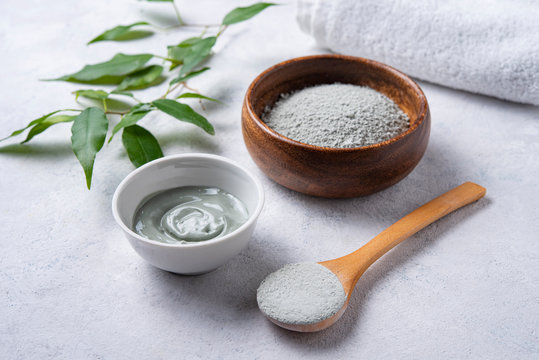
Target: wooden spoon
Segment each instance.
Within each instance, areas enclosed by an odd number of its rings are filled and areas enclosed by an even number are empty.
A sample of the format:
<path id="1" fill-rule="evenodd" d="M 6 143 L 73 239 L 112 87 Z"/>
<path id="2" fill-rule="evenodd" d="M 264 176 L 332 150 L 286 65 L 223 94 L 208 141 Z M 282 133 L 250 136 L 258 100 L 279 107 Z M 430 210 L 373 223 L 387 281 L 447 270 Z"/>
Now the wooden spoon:
<path id="1" fill-rule="evenodd" d="M 479 199 L 485 195 L 486 189 L 472 182 L 466 182 L 418 208 L 395 223 L 371 240 L 361 248 L 345 256 L 336 259 L 318 262 L 334 273 L 339 279 L 344 289 L 347 298 L 342 308 L 334 315 L 318 323 L 302 325 L 284 323 L 268 317 L 275 324 L 287 329 L 300 332 L 313 332 L 322 330 L 334 324 L 342 315 L 346 309 L 355 286 L 357 282 L 370 265 L 391 249 L 412 235 L 439 219 L 453 211 L 471 203 Z"/>

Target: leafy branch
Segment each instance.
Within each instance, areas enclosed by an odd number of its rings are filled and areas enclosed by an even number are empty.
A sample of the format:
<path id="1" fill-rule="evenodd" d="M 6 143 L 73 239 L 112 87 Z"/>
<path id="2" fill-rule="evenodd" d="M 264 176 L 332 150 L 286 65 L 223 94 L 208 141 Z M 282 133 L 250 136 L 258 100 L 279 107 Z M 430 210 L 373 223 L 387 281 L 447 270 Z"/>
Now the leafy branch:
<path id="1" fill-rule="evenodd" d="M 20 135 L 27 131 L 27 137 L 20 143 L 26 143 L 52 126 L 63 123 L 71 123 L 71 142 L 73 151 L 84 171 L 88 189 L 90 189 L 96 155 L 105 144 L 111 118 L 120 116 L 119 122 L 114 126 L 108 139 L 109 144 L 118 132 L 122 131 L 122 143 L 131 162 L 137 167 L 164 155 L 157 140 L 150 131 L 136 124 L 151 112 L 160 111 L 180 121 L 192 124 L 200 128 L 209 135 L 216 134 L 213 125 L 202 115 L 186 104 L 181 102 L 185 98 L 219 102 L 190 87 L 187 81 L 208 71 L 209 67 L 201 67 L 202 63 L 211 55 L 213 47 L 229 26 L 250 19 L 268 7 L 276 5 L 272 3 L 256 3 L 250 6 L 236 8 L 226 14 L 220 24 L 212 25 L 202 25 L 185 23 L 174 0 L 145 0 L 151 2 L 171 2 L 179 25 L 164 29 L 166 31 L 177 28 L 202 26 L 204 30 L 201 35 L 188 38 L 175 45 L 167 46 L 167 52 L 165 56 L 147 53 L 135 54 L 118 53 L 106 61 L 85 66 L 79 71 L 44 81 L 64 81 L 84 84 L 110 86 L 110 90 L 81 89 L 73 92 L 76 101 L 80 97 L 96 101 L 100 106 L 91 106 L 81 109 L 60 109 L 46 114 L 32 121 L 22 128 L 14 131 L 1 141 Z M 93 44 L 103 41 L 128 41 L 150 36 L 153 32 L 143 28 L 160 28 L 145 21 L 139 21 L 128 25 L 119 25 L 107 30 L 90 40 L 87 45 Z M 169 78 L 167 89 L 159 98 L 149 101 L 139 100 L 132 92 L 161 84 Z M 116 97 L 127 98 L 134 103 L 129 109 L 120 111 L 114 110 L 109 106 Z M 214 35 L 205 35 L 209 28 L 215 28 Z M 161 64 L 150 63 L 156 59 L 160 60 Z M 164 64 L 169 64 L 166 72 Z"/>

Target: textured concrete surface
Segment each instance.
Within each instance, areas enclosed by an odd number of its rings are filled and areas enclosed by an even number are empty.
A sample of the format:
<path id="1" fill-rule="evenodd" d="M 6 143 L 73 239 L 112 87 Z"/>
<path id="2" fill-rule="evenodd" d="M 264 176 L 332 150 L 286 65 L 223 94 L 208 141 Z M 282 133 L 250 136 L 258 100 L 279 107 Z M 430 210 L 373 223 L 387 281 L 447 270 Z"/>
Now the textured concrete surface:
<path id="1" fill-rule="evenodd" d="M 117 138 L 98 155 L 92 191 L 86 191 L 82 171 L 69 147 L 70 126 L 58 125 L 25 146 L 12 145 L 15 141 L 0 144 L 0 222 L 2 226 L 0 265 L 0 352 L 3 359 L 253 359 L 295 358 L 428 359 L 537 359 L 539 355 L 539 247 L 538 243 L 539 109 L 431 85 L 420 82 L 430 102 L 433 120 L 431 139 L 426 155 L 410 176 L 390 189 L 362 199 L 325 200 L 294 193 L 271 182 L 254 166 L 242 142 L 240 128 L 240 108 L 245 88 L 258 73 L 274 63 L 292 57 L 322 52 L 295 24 L 293 6 L 287 5 L 272 9 L 248 23 L 228 29 L 209 64 L 213 69 L 191 83 L 209 96 L 221 99 L 226 105 L 207 105 L 205 114 L 216 127 L 217 136 L 211 137 L 194 127 L 155 113 L 141 123 L 156 133 L 167 155 L 195 151 L 224 155 L 242 163 L 262 178 L 268 198 L 249 248 L 220 269 L 206 275 L 185 277 L 163 272 L 145 263 L 130 247 L 112 218 L 110 203 L 115 187 L 133 169 Z M 130 43 L 102 43 L 87 47 L 84 43 L 106 28 L 147 17 L 163 24 L 174 20 L 168 4 L 131 1 L 6 1 L 0 2 L 0 75 L 2 86 L 0 136 L 22 126 L 35 117 L 58 108 L 75 106 L 70 93 L 81 85 L 37 81 L 77 70 L 84 64 L 105 60 L 117 51 L 164 53 L 163 48 L 197 32 L 173 32 Z M 488 197 L 439 221 L 395 248 L 369 269 L 358 284 L 347 312 L 336 326 L 317 334 L 298 334 L 279 329 L 267 321 L 256 308 L 255 291 L 262 278 L 288 262 L 324 260 L 342 255 L 355 249 L 408 212 L 437 195 L 469 179 L 488 188 Z M 250 1 L 177 1 L 189 22 L 216 22 L 230 8 Z M 144 91 L 139 97 L 147 99 L 161 95 L 161 88 Z"/>

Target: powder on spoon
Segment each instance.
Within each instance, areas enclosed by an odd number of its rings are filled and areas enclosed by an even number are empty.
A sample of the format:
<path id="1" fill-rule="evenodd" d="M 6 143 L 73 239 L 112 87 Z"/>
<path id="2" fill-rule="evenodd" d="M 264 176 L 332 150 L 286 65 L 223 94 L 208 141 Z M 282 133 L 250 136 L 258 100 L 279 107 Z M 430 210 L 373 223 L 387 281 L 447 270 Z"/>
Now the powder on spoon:
<path id="1" fill-rule="evenodd" d="M 257 291 L 257 300 L 259 308 L 266 316 L 286 324 L 303 325 L 317 323 L 335 315 L 345 304 L 346 296 L 343 286 L 335 274 L 325 267 L 316 263 L 296 263 L 287 265 L 267 276 L 260 285 Z"/>
<path id="2" fill-rule="evenodd" d="M 273 106 L 266 109 L 262 117 L 263 121 L 271 128 L 277 132 L 291 139 L 313 145 L 338 148 L 348 148 L 359 147 L 374 144 L 388 140 L 407 130 L 409 126 L 409 117 L 388 97 L 369 87 L 338 83 L 308 87 L 298 91 L 283 95 Z"/>

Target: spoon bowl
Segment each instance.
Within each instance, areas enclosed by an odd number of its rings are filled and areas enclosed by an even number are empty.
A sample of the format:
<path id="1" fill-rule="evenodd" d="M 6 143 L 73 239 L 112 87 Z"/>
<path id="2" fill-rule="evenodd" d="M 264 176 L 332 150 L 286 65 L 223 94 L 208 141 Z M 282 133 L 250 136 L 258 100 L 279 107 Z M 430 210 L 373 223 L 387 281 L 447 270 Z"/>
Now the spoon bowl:
<path id="1" fill-rule="evenodd" d="M 486 194 L 486 189 L 481 186 L 471 182 L 467 182 L 434 199 L 410 213 L 379 234 L 358 250 L 339 258 L 318 263 L 331 271 L 339 280 L 343 288 L 346 298 L 342 307 L 328 317 L 320 321 L 306 324 L 289 323 L 270 317 L 265 313 L 266 317 L 275 324 L 286 329 L 301 332 L 313 332 L 325 329 L 334 324 L 344 313 L 357 282 L 369 266 L 394 247 L 412 235 L 451 212 L 480 199 Z"/>
<path id="2" fill-rule="evenodd" d="M 285 329 L 298 332 L 315 332 L 323 330 L 331 326 L 341 318 L 345 311 L 348 305 L 349 298 L 348 296 L 345 303 L 337 313 L 330 317 L 320 322 L 315 323 L 311 324 L 291 324 L 280 321 L 272 318 L 266 315 L 266 318 L 276 325 Z"/>

